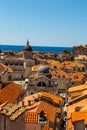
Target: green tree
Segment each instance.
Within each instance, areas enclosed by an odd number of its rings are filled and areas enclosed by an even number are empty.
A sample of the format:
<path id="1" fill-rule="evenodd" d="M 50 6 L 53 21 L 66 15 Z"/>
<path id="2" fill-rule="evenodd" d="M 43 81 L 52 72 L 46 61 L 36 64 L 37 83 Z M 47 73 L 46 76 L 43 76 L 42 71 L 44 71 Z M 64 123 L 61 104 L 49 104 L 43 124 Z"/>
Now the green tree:
<path id="1" fill-rule="evenodd" d="M 70 57 L 70 61 L 74 61 L 74 56 L 72 54 Z"/>
<path id="2" fill-rule="evenodd" d="M 68 49 L 64 49 L 63 52 L 65 54 L 71 54 L 69 50 Z"/>

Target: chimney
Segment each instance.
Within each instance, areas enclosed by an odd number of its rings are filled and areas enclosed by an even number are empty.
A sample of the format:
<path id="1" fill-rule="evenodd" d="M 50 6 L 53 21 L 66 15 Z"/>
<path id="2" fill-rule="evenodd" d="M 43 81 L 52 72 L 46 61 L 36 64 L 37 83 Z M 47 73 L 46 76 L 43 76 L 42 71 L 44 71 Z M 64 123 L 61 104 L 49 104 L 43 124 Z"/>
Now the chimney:
<path id="1" fill-rule="evenodd" d="M 29 99 L 28 101 L 28 106 L 32 105 L 31 104 L 31 101 Z"/>
<path id="2" fill-rule="evenodd" d="M 22 107 L 24 107 L 24 101 L 22 101 Z"/>

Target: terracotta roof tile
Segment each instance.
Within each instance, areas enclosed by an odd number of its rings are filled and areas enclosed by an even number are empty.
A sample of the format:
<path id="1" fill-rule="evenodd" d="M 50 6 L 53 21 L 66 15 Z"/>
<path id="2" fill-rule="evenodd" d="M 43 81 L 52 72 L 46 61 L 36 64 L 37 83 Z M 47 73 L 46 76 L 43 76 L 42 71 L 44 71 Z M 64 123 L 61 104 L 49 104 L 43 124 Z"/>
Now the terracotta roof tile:
<path id="1" fill-rule="evenodd" d="M 24 106 L 26 106 L 28 110 L 26 113 L 25 120 L 27 123 L 32 122 L 37 122 L 37 114 L 40 113 L 41 110 L 45 110 L 44 111 L 47 115 L 48 120 L 53 121 L 54 121 L 54 119 L 56 112 L 59 112 L 60 114 L 61 110 L 61 109 L 57 107 L 52 104 L 51 104 L 48 102 L 40 100 L 40 102 L 38 99 L 37 103 L 35 99 L 37 99 L 43 96 L 44 96 L 47 101 L 49 98 L 53 101 L 53 102 L 58 104 L 62 104 L 63 101 L 61 97 L 59 97 L 47 92 L 41 92 L 28 96 L 26 96 L 23 101 L 24 102 Z M 28 106 L 28 101 L 31 101 L 31 104 L 29 105 Z M 20 105 L 22 105 L 22 102 L 20 102 Z"/>
<path id="2" fill-rule="evenodd" d="M 39 64 L 40 65 L 35 65 L 32 67 L 32 71 L 36 71 L 36 73 L 41 65 Z"/>
<path id="3" fill-rule="evenodd" d="M 47 92 L 41 92 L 43 96 L 51 97 L 50 98 L 54 101 L 52 102 L 58 103 L 62 103 L 63 101 L 64 100 L 60 97 L 59 97 Z"/>
<path id="4" fill-rule="evenodd" d="M 69 90 L 70 94 L 72 92 L 80 91 L 87 90 L 87 84 L 82 85 L 76 86 L 69 88 L 68 92 Z"/>
<path id="5" fill-rule="evenodd" d="M 61 77 L 69 78 L 69 75 L 65 72 L 62 70 L 52 70 L 51 73 L 53 78 L 56 77 L 60 76 Z"/>
<path id="6" fill-rule="evenodd" d="M 56 112 L 58 111 L 58 108 L 51 105 L 47 103 L 42 101 L 39 106 L 37 110 L 37 113 L 40 113 L 41 110 L 45 110 L 43 111 L 48 114 L 47 115 L 48 120 L 54 122 Z M 59 112 L 61 112 L 60 110 Z"/>
<path id="7" fill-rule="evenodd" d="M 56 67 L 56 69 L 60 69 L 61 67 L 61 63 L 59 61 L 51 60 L 47 60 L 48 64 L 48 68 L 50 66 L 51 69 Z"/>
<path id="8" fill-rule="evenodd" d="M 83 120 L 84 119 L 85 120 L 85 124 L 87 124 L 87 83 L 83 84 L 85 85 L 81 85 L 69 88 L 69 92 L 70 94 L 71 100 L 69 100 L 69 105 L 67 109 L 67 118 L 69 119 L 68 122 L 68 130 L 69 130 L 73 127 L 72 123 L 79 120 Z M 79 112 L 75 112 L 77 107 L 79 108 L 80 106 Z"/>
<path id="9" fill-rule="evenodd" d="M 0 105 L 0 110 L 9 102 L 7 101 L 3 103 Z"/>
<path id="10" fill-rule="evenodd" d="M 37 113 L 35 112 L 28 112 L 30 111 L 26 112 L 25 117 L 25 122 L 28 123 L 37 123 L 38 119 L 37 118 Z"/>
<path id="11" fill-rule="evenodd" d="M 72 114 L 70 113 L 75 112 L 75 108 L 78 106 L 81 106 L 79 107 L 83 106 L 82 107 L 80 111 L 83 111 L 87 109 L 87 98 L 85 99 L 84 99 L 80 101 L 78 101 L 78 102 L 68 106 L 68 114 Z"/>
<path id="12" fill-rule="evenodd" d="M 13 82 L 10 83 L 2 89 L 0 91 L 0 100 L 3 102 L 8 101 L 8 103 L 11 103 L 15 101 L 23 91 L 23 89 L 18 85 Z"/>
<path id="13" fill-rule="evenodd" d="M 85 72 L 77 72 L 75 73 L 70 73 L 69 76 L 70 77 L 72 81 L 82 81 L 82 80 L 84 77 Z"/>
<path id="14" fill-rule="evenodd" d="M 32 122 L 37 122 L 37 114 L 40 113 L 41 110 L 45 110 L 43 111 L 47 114 L 47 118 L 48 120 L 53 122 L 55 117 L 56 112 L 58 112 L 58 108 L 51 105 L 45 102 L 41 101 L 38 103 L 36 102 L 35 104 L 39 104 L 35 106 L 38 106 L 35 108 L 33 107 L 36 105 L 33 104 L 32 107 L 32 109 L 28 110 L 26 113 L 25 120 L 27 123 Z M 29 107 L 27 108 L 29 109 Z M 30 107 L 31 109 L 31 106 Z M 50 113 L 51 113 L 51 114 L 50 115 Z M 34 105 L 34 106 L 33 106 L 33 105 Z"/>
<path id="15" fill-rule="evenodd" d="M 36 102 L 33 100 L 38 99 L 43 96 L 47 98 L 48 100 L 50 98 L 53 102 L 59 104 L 63 102 L 63 99 L 61 97 L 53 95 L 53 94 L 46 92 L 38 92 L 38 93 L 28 96 L 27 95 L 24 99 L 24 105 L 27 106 L 28 105 L 28 101 L 29 99 L 32 103 Z"/>
<path id="16" fill-rule="evenodd" d="M 68 119 L 68 130 L 72 128 L 73 126 L 73 124 L 72 123 L 76 121 L 83 120 L 84 119 L 85 120 L 85 124 L 87 124 L 87 104 L 86 106 L 87 102 L 87 99 L 83 99 L 85 100 L 79 101 L 79 102 L 69 106 L 68 109 L 67 117 Z M 81 106 L 83 107 L 81 108 L 79 112 L 75 112 L 75 108 L 78 106 L 82 107 Z"/>
<path id="17" fill-rule="evenodd" d="M 75 61 L 74 62 L 68 61 L 66 61 L 62 63 L 61 66 L 65 68 L 67 68 L 71 67 L 69 68 L 73 67 L 71 68 L 78 67 L 80 68 L 85 67 L 85 65 L 81 63 L 79 63 Z"/>
<path id="18" fill-rule="evenodd" d="M 2 63 L 0 63 L 0 76 L 6 69 Z"/>
<path id="19" fill-rule="evenodd" d="M 17 118 L 26 111 L 26 108 L 24 107 L 19 106 L 21 105 L 13 104 L 8 104 L 4 107 L 3 108 L 1 111 L 1 114 L 3 114 L 9 117 L 11 121 L 12 120 L 15 120 Z"/>
<path id="20" fill-rule="evenodd" d="M 72 119 L 68 120 L 67 125 L 68 123 L 68 130 L 71 130 L 73 126 L 71 120 Z"/>
<path id="21" fill-rule="evenodd" d="M 70 118 L 72 118 L 72 122 L 81 121 L 79 120 L 84 120 L 84 123 L 87 124 L 87 111 L 79 111 L 81 112 L 76 112 L 72 113 L 72 117 Z"/>
<path id="22" fill-rule="evenodd" d="M 83 96 L 87 95 L 87 87 L 86 89 L 87 85 L 85 86 L 86 85 L 82 85 L 78 88 L 80 89 L 76 89 L 76 88 L 72 91 L 71 92 L 71 98 L 74 93 L 75 98 L 69 101 L 71 102 L 68 103 L 73 102 L 73 103 L 68 106 L 67 110 L 68 110 L 67 116 L 68 120 L 69 118 L 73 118 L 69 120 L 68 125 L 68 129 L 72 127 L 72 125 L 73 127 L 72 122 L 80 120 L 82 120 L 84 116 L 84 119 L 87 119 L 86 115 L 85 113 L 84 115 L 85 111 L 87 111 L 87 96 L 85 97 Z M 81 107 L 80 108 L 79 112 L 75 112 L 75 110 L 77 107 Z M 76 97 L 75 95 L 76 93 Z M 81 101 L 80 99 L 81 97 Z M 81 114 L 82 112 L 83 114 Z M 83 97 L 85 98 L 82 98 Z"/>
<path id="23" fill-rule="evenodd" d="M 13 71 L 10 67 L 5 65 L 1 63 L 1 64 L 4 68 L 8 70 L 9 73 L 13 72 Z"/>
<path id="24" fill-rule="evenodd" d="M 9 73 L 13 72 L 12 68 L 8 66 L 5 67 L 7 68 Z"/>

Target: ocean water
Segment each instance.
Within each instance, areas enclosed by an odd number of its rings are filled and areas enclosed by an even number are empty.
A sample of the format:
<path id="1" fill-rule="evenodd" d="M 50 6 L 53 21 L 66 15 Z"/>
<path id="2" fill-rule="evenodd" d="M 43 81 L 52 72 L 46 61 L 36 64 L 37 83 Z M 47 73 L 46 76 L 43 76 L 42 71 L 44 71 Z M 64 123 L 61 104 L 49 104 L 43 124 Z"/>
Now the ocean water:
<path id="1" fill-rule="evenodd" d="M 39 46 L 32 46 L 33 51 L 38 51 L 42 53 L 49 53 L 47 52 L 55 53 L 59 53 L 63 52 L 64 49 L 68 49 L 72 54 L 72 47 L 53 47 Z M 10 50 L 17 52 L 18 52 L 24 49 L 24 46 L 12 45 L 0 45 L 0 48 L 2 52 L 4 52 Z"/>

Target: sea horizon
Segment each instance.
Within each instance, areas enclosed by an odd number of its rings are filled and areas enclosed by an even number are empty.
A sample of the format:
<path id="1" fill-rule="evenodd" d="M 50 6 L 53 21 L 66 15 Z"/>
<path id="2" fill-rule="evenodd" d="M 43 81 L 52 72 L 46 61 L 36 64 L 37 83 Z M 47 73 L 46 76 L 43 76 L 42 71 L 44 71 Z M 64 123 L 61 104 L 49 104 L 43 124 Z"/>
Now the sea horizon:
<path id="1" fill-rule="evenodd" d="M 38 51 L 42 53 L 62 53 L 64 49 L 68 49 L 71 53 L 72 52 L 72 48 L 74 47 L 59 47 L 61 46 L 57 47 L 59 46 L 55 47 L 56 46 L 52 47 L 54 46 L 31 46 L 33 50 L 34 51 Z M 4 45 L 0 44 L 0 48 L 2 52 L 4 52 L 10 50 L 17 52 L 22 51 L 24 49 L 25 45 L 16 45 L 2 44 Z"/>
<path id="2" fill-rule="evenodd" d="M 11 44 L 7 43 L 0 43 L 0 46 L 7 46 L 5 45 L 9 46 L 24 46 L 27 44 L 19 44 L 17 45 L 17 43 L 15 44 L 11 43 L 13 44 L 9 43 Z M 45 45 L 34 45 L 30 44 L 30 46 L 45 47 L 66 47 L 73 48 L 73 46 L 52 46 L 50 45 L 51 46 L 47 45 L 43 46 Z"/>

